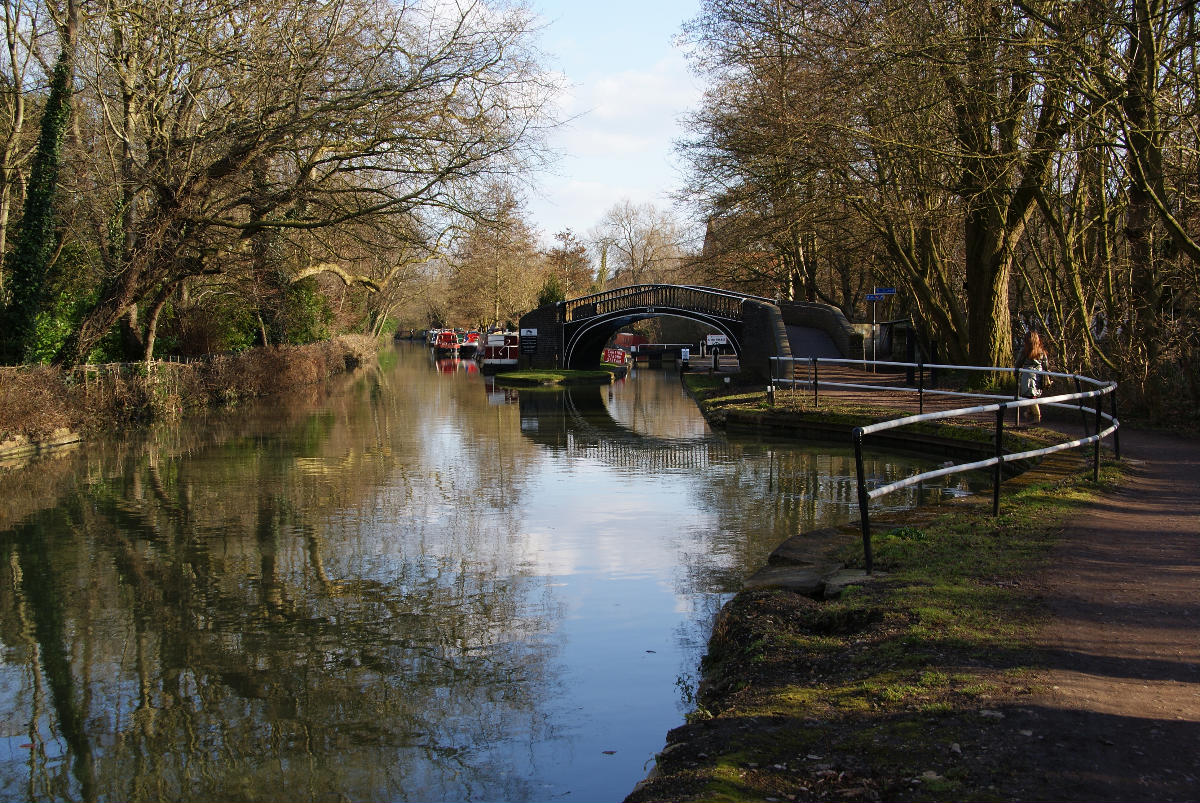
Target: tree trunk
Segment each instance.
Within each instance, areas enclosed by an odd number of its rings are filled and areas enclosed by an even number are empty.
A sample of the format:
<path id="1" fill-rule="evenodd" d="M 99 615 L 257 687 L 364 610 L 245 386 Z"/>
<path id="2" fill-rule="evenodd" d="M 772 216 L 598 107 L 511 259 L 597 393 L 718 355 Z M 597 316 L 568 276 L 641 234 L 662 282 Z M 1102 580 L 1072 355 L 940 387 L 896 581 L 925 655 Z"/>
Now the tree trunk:
<path id="1" fill-rule="evenodd" d="M 72 366 L 86 362 L 89 353 L 122 317 L 134 302 L 137 295 L 136 271 L 128 271 L 114 292 L 106 293 L 102 291 L 101 300 L 84 318 L 59 349 L 52 361 L 55 365 Z"/>
<path id="2" fill-rule="evenodd" d="M 1127 169 L 1130 180 L 1126 226 L 1132 275 L 1134 315 L 1133 338 L 1146 349 L 1146 360 L 1152 367 L 1158 360 L 1160 336 L 1158 322 L 1158 310 L 1161 290 L 1154 261 L 1152 233 L 1154 212 L 1151 188 L 1161 181 L 1162 167 L 1155 141 L 1158 136 L 1156 114 L 1150 97 L 1158 66 L 1151 18 L 1160 12 L 1160 4 L 1151 0 L 1132 0 L 1127 59 L 1129 65 L 1122 105 L 1126 126 Z"/>
<path id="3" fill-rule="evenodd" d="M 1007 253 L 1002 240 L 1003 233 L 994 217 L 1000 213 L 992 207 L 968 213 L 965 234 L 968 313 L 967 355 L 972 364 L 984 366 L 1006 366 L 1012 363 L 1011 322 L 1008 293 L 1012 267 L 1011 255 Z"/>
<path id="4" fill-rule="evenodd" d="M 174 283 L 166 285 L 160 290 L 147 314 L 146 329 L 142 359 L 147 362 L 153 360 L 156 341 L 157 325 L 162 311 L 165 307 L 174 289 Z"/>
<path id="5" fill-rule="evenodd" d="M 34 334 L 37 316 L 44 305 L 45 280 L 51 259 L 56 249 L 55 206 L 62 145 L 70 115 L 75 53 L 76 3 L 70 0 L 67 10 L 67 22 L 61 32 L 61 50 L 53 70 L 49 92 L 43 112 L 37 148 L 33 158 L 23 213 L 12 255 L 6 262 L 10 276 L 11 299 L 5 311 L 0 340 L 0 361 L 19 362 L 28 358 L 28 350 Z"/>
<path id="6" fill-rule="evenodd" d="M 120 322 L 122 353 L 122 360 L 130 362 L 141 359 L 145 350 L 145 343 L 143 339 L 139 323 L 139 311 L 137 303 L 129 305 Z"/>

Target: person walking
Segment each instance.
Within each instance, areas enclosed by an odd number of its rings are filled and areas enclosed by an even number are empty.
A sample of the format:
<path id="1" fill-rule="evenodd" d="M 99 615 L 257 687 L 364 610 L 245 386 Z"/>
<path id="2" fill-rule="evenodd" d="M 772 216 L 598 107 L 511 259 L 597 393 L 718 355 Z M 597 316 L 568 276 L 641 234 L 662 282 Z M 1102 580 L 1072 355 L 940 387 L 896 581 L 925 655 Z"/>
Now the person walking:
<path id="1" fill-rule="evenodd" d="M 1036 398 L 1042 395 L 1042 388 L 1039 375 L 1032 372 L 1048 370 L 1049 356 L 1036 329 L 1026 333 L 1021 351 L 1014 366 L 1018 371 L 1018 393 L 1021 398 Z M 1028 407 L 1030 423 L 1039 423 L 1041 419 L 1040 405 L 1032 405 Z M 1022 373 L 1019 369 L 1031 369 L 1031 371 Z"/>

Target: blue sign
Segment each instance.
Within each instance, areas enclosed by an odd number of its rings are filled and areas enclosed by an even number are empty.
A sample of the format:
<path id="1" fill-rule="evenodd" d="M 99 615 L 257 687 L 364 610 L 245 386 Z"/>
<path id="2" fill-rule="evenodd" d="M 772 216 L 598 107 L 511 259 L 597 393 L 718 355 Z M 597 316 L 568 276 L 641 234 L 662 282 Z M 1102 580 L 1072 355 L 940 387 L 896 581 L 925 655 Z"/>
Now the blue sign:
<path id="1" fill-rule="evenodd" d="M 894 287 L 875 287 L 874 290 L 874 294 L 883 295 L 893 295 L 897 292 Z"/>
<path id="2" fill-rule="evenodd" d="M 885 300 L 885 295 L 879 294 L 867 294 L 864 299 L 869 302 L 877 302 Z"/>

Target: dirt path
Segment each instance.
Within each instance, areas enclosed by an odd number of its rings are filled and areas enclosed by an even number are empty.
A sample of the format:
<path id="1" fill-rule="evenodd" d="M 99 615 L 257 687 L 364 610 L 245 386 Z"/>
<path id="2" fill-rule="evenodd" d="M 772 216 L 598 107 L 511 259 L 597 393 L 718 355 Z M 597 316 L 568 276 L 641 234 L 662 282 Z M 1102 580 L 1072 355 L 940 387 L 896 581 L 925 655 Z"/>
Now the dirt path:
<path id="1" fill-rule="evenodd" d="M 1037 673 L 1034 698 L 1012 715 L 1008 726 L 1038 743 L 1027 755 L 1028 766 L 1012 768 L 1026 781 L 1030 799 L 1200 801 L 1200 441 L 1125 429 L 1121 432 L 1123 455 L 1134 463 L 1130 483 L 1074 523 L 1065 533 L 1054 562 L 1038 584 L 1053 617 L 1038 646 L 1045 652 L 1044 669 Z"/>
<path id="2" fill-rule="evenodd" d="M 1002 791 L 1009 797 L 1027 800 L 1200 801 L 1200 439 L 1125 428 L 1120 432 L 1122 455 L 1132 464 L 1128 483 L 1067 528 L 1049 569 L 1031 584 L 1043 597 L 1053 617 L 1037 645 L 1044 658 L 1030 685 L 1038 691 L 1007 716 L 1008 745 L 1027 740 L 1031 749 L 1011 751 L 1013 787 Z M 1072 423 L 1047 425 L 1078 438 L 1080 429 Z M 836 395 L 868 401 L 862 393 L 839 391 Z M 949 399 L 934 401 L 935 407 L 962 404 Z"/>

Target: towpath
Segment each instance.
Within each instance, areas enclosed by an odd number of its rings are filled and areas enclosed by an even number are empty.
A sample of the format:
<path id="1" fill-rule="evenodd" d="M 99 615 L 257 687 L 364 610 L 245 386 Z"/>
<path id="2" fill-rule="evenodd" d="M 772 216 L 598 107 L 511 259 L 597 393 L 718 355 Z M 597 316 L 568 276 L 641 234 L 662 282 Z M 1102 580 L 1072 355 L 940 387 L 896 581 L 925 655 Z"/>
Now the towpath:
<path id="1" fill-rule="evenodd" d="M 1019 788 L 1005 791 L 1027 800 L 1200 801 L 1200 439 L 1125 427 L 1120 430 L 1122 455 L 1129 463 L 1128 481 L 1114 493 L 1097 501 L 1067 528 L 1048 568 L 1030 583 L 1030 593 L 1041 594 L 1052 615 L 1037 644 L 1043 659 L 1030 685 L 1036 692 L 1008 714 L 1004 725 L 1015 739 L 1028 739 L 1029 750 L 1015 752 L 1024 765 L 1011 767 Z M 1072 414 L 1046 425 L 1076 438 L 1082 433 Z M 859 402 L 880 404 L 880 396 L 862 391 L 827 391 Z M 915 413 L 915 398 L 896 395 L 896 407 Z M 964 403 L 944 396 L 932 404 L 935 410 Z"/>
<path id="2" fill-rule="evenodd" d="M 1030 799 L 1200 801 L 1200 440 L 1127 428 L 1121 430 L 1122 454 L 1132 463 L 1128 482 L 1111 495 L 1096 502 L 1066 529 L 1053 561 L 1036 584 L 1052 615 L 1039 643 L 1045 658 L 1032 686 L 1039 691 L 1005 723 L 1017 733 L 1031 733 L 1027 767 L 1018 768 L 1029 781 Z"/>
<path id="3" fill-rule="evenodd" d="M 1048 569 L 1022 586 L 1043 599 L 1051 615 L 1035 646 L 1041 657 L 1026 685 L 1034 691 L 1006 709 L 998 740 L 1010 762 L 1011 786 L 995 790 L 1001 797 L 1021 800 L 1200 801 L 1200 438 L 1123 427 L 1120 431 L 1122 455 L 1129 463 L 1128 479 L 1118 491 L 1098 500 L 1066 528 Z M 918 412 L 916 394 L 822 388 L 819 396 L 895 408 L 900 415 Z M 874 373 L 848 368 L 822 368 L 822 380 L 905 386 L 903 374 L 882 367 Z M 1054 411 L 1045 425 L 1077 438 L 1083 432 L 1076 413 Z M 970 400 L 948 396 L 926 396 L 925 412 L 972 404 Z M 800 366 L 796 378 L 809 378 Z"/>

